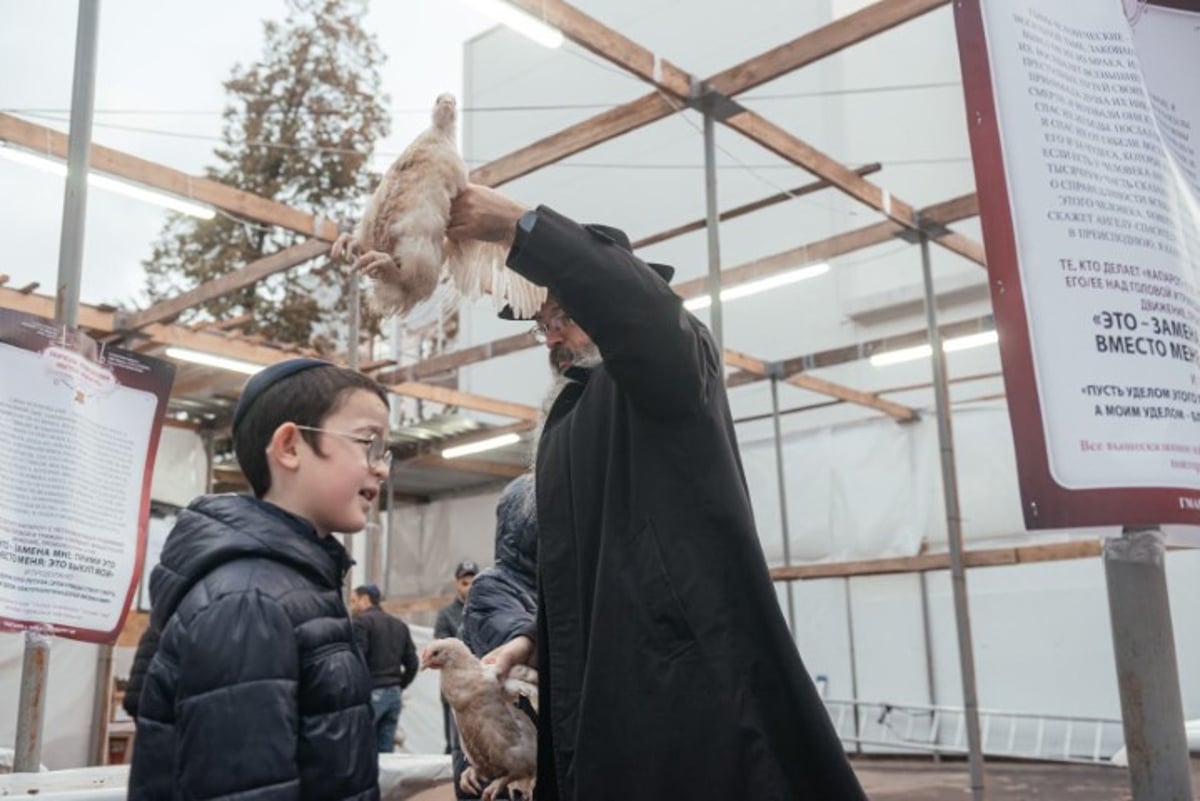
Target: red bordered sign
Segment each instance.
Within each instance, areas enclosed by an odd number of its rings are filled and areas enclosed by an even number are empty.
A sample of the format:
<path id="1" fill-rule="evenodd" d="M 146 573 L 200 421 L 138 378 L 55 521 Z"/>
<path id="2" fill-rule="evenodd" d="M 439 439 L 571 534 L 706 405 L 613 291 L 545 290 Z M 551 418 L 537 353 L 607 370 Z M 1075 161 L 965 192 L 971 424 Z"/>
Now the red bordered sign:
<path id="1" fill-rule="evenodd" d="M 1026 525 L 1031 528 L 1178 523 L 1200 524 L 1200 185 L 1197 165 L 1200 142 L 1200 0 L 1094 0 L 958 0 L 954 5 L 975 175 Z"/>

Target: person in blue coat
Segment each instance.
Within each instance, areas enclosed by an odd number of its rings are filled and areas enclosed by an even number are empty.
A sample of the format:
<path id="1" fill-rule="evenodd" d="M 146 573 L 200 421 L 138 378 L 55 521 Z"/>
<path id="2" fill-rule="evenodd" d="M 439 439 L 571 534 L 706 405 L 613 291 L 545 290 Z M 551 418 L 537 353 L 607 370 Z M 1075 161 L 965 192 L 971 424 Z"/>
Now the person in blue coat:
<path id="1" fill-rule="evenodd" d="M 525 474 L 515 479 L 506 486 L 497 503 L 494 564 L 477 575 L 468 594 L 462 617 L 461 638 L 474 655 L 482 657 L 519 636 L 536 621 L 537 537 L 536 503 L 532 474 Z M 463 786 L 461 779 L 468 762 L 457 743 L 453 751 L 457 796 L 462 799 L 477 798 L 482 788 L 477 786 Z"/>

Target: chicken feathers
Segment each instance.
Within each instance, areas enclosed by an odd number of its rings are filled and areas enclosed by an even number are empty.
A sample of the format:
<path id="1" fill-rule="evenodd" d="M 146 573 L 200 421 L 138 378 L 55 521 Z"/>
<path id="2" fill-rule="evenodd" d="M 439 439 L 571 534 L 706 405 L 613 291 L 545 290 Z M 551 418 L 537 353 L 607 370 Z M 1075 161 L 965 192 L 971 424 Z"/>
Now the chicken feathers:
<path id="1" fill-rule="evenodd" d="M 431 127 L 419 135 L 386 171 L 354 233 L 339 235 L 330 252 L 335 260 L 347 256 L 355 259 L 355 268 L 372 279 L 372 300 L 382 314 L 404 314 L 434 294 L 443 270 L 461 295 L 472 299 L 490 293 L 498 309 L 510 304 L 521 319 L 533 315 L 545 300 L 545 291 L 503 266 L 507 250 L 499 245 L 474 241 L 456 242 L 445 238 L 451 202 L 467 185 L 468 170 L 458 151 L 456 137 L 457 108 L 453 94 L 441 94 L 434 105 Z"/>

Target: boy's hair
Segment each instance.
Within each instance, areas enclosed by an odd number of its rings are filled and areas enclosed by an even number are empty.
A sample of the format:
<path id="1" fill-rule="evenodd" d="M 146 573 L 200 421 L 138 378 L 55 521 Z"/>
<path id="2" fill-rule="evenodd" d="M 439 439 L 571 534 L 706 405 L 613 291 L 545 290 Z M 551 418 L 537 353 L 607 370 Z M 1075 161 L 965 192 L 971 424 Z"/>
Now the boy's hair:
<path id="1" fill-rule="evenodd" d="M 233 434 L 235 456 L 256 497 L 262 498 L 271 487 L 271 478 L 266 451 L 275 432 L 283 423 L 292 422 L 299 426 L 319 428 L 327 417 L 336 412 L 347 395 L 356 390 L 372 392 L 387 405 L 387 391 L 375 381 L 355 371 L 332 365 L 314 367 L 290 374 L 261 390 L 237 421 Z M 317 432 L 301 430 L 301 435 L 319 455 L 323 455 L 319 447 Z"/>
<path id="2" fill-rule="evenodd" d="M 360 585 L 354 589 L 354 594 L 358 596 L 367 596 L 373 606 L 379 606 L 381 599 L 381 593 L 378 587 L 374 584 Z"/>

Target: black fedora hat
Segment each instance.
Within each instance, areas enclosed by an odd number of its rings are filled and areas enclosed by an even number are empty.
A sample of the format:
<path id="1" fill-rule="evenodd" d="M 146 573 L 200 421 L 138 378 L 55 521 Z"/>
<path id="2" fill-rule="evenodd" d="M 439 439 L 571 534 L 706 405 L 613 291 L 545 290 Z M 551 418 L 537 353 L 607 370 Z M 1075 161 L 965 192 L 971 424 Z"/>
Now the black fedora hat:
<path id="1" fill-rule="evenodd" d="M 632 254 L 633 250 L 630 239 L 626 233 L 620 229 L 602 224 L 586 224 L 585 228 L 598 237 L 609 240 L 624 250 Z M 672 279 L 675 271 L 672 266 L 660 263 L 646 262 L 649 267 L 668 284 Z M 533 320 L 533 315 L 519 317 L 515 315 L 511 306 L 505 305 L 498 314 L 499 318 L 505 320 Z"/>

